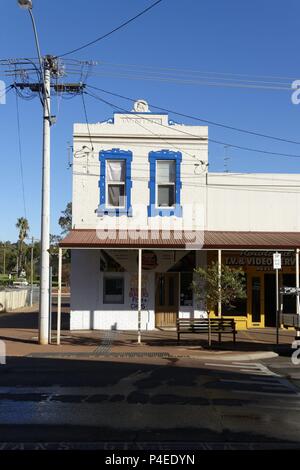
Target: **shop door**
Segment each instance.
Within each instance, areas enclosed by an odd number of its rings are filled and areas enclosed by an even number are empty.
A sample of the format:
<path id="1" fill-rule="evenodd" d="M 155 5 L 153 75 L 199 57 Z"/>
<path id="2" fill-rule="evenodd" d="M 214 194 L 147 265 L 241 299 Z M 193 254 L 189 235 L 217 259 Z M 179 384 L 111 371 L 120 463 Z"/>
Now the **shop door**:
<path id="1" fill-rule="evenodd" d="M 296 313 L 296 296 L 283 295 L 283 313 L 287 313 L 294 314 Z M 288 287 L 295 287 L 296 285 L 296 278 L 295 274 L 283 274 L 282 277 L 282 282 L 283 286 Z"/>
<path id="2" fill-rule="evenodd" d="M 156 275 L 156 285 L 155 308 L 155 327 L 175 327 L 178 315 L 179 292 L 178 273 L 161 273 Z"/>
<path id="3" fill-rule="evenodd" d="M 274 327 L 276 326 L 276 278 L 275 274 L 268 273 L 264 275 L 264 306 L 265 322 L 265 326 Z"/>
<path id="4" fill-rule="evenodd" d="M 256 273 L 249 276 L 248 281 L 248 294 L 249 304 L 248 311 L 250 314 L 250 326 L 254 328 L 260 327 L 264 327 L 264 297 L 263 293 L 264 285 L 264 277 L 262 273 Z"/>

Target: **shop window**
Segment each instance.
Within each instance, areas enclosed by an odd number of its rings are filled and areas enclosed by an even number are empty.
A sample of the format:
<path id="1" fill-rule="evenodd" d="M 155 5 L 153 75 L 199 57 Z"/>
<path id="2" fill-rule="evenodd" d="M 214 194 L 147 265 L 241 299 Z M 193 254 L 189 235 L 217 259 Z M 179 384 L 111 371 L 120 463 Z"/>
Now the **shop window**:
<path id="1" fill-rule="evenodd" d="M 233 302 L 231 306 L 226 305 L 222 304 L 222 316 L 247 316 L 247 298 L 242 298 L 244 299 L 237 299 Z M 247 286 L 247 275 L 245 272 L 244 278 L 245 286 Z M 218 307 L 216 305 L 215 312 L 219 311 L 218 310 Z"/>
<path id="2" fill-rule="evenodd" d="M 103 304 L 124 304 L 124 278 L 117 276 L 110 276 L 108 277 L 104 277 L 103 282 Z"/>
<path id="3" fill-rule="evenodd" d="M 260 278 L 258 277 L 253 277 L 252 280 L 252 322 L 259 323 L 261 320 L 261 285 Z"/>
<path id="4" fill-rule="evenodd" d="M 193 304 L 193 292 L 192 287 L 193 277 L 193 273 L 187 272 L 186 273 L 182 272 L 181 274 L 180 272 L 180 306 L 192 306 Z"/>
<path id="5" fill-rule="evenodd" d="M 124 214 L 131 216 L 132 214 L 131 199 L 131 189 L 132 187 L 131 172 L 132 152 L 118 149 L 114 149 L 106 151 L 101 151 L 99 155 L 100 163 L 100 179 L 99 183 L 100 193 L 100 204 L 98 210 L 98 215 L 103 215 L 105 214 L 118 216 Z"/>
<path id="6" fill-rule="evenodd" d="M 283 313 L 288 313 L 292 314 L 297 312 L 296 307 L 296 296 L 292 296 L 284 295 L 283 298 Z M 296 279 L 295 274 L 283 274 L 282 278 L 282 282 L 283 286 L 288 287 L 295 287 L 296 283 Z"/>

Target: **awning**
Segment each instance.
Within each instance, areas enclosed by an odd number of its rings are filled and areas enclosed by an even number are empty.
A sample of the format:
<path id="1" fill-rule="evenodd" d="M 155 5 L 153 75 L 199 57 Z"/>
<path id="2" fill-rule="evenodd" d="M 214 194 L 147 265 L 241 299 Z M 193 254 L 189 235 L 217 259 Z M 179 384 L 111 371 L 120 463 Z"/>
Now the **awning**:
<path id="1" fill-rule="evenodd" d="M 90 229 L 73 229 L 69 233 L 60 243 L 60 248 L 137 248 L 142 248 L 191 249 L 248 249 L 252 248 L 257 249 L 292 249 L 300 247 L 300 232 L 267 232 L 207 231 L 201 232 L 183 231 L 150 231 L 146 230 L 136 231 L 129 231 L 123 230 L 109 231 Z"/>

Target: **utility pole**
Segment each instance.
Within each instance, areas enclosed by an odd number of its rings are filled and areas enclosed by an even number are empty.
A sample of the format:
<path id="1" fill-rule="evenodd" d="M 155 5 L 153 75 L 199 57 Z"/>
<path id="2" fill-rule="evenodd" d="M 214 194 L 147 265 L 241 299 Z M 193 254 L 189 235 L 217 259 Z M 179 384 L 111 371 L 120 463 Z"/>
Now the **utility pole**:
<path id="1" fill-rule="evenodd" d="M 34 237 L 32 237 L 31 252 L 31 280 L 30 278 L 31 286 L 30 302 L 30 306 L 34 305 L 33 304 L 33 280 L 34 260 L 34 256 L 33 258 L 34 252 Z"/>
<path id="2" fill-rule="evenodd" d="M 21 90 L 28 88 L 33 92 L 40 94 L 43 106 L 43 146 L 42 169 L 42 202 L 41 225 L 41 258 L 40 281 L 40 297 L 39 320 L 39 343 L 43 345 L 48 344 L 49 338 L 49 278 L 50 256 L 49 252 L 50 244 L 50 130 L 51 126 L 55 121 L 51 114 L 51 87 L 60 94 L 65 93 L 83 93 L 85 85 L 81 83 L 63 84 L 51 84 L 51 77 L 57 78 L 61 76 L 61 72 L 58 59 L 56 57 L 49 55 L 42 57 L 40 48 L 38 35 L 33 12 L 33 0 L 18 0 L 19 6 L 28 11 L 31 19 L 35 40 L 39 63 L 39 70 L 35 67 L 40 76 L 39 83 L 30 83 L 26 82 L 18 83 L 14 83 L 14 87 Z M 18 62 L 24 65 L 24 58 Z M 12 64 L 17 65 L 18 61 L 14 60 Z M 30 59 L 26 59 L 31 63 L 35 65 Z"/>
<path id="3" fill-rule="evenodd" d="M 49 278 L 50 256 L 49 252 L 50 244 L 50 128 L 51 124 L 50 107 L 51 80 L 50 67 L 47 60 L 44 59 L 43 68 L 44 66 L 44 83 L 45 89 L 43 94 L 44 100 L 43 106 L 44 110 L 43 125 L 43 152 L 42 175 L 42 203 L 41 226 L 41 259 L 40 282 L 40 297 L 39 320 L 39 344 L 48 344 L 49 332 Z"/>
<path id="4" fill-rule="evenodd" d="M 42 202 L 41 225 L 41 257 L 40 280 L 40 297 L 39 320 L 39 343 L 43 345 L 48 344 L 49 338 L 49 317 L 50 313 L 49 306 L 49 280 L 50 256 L 49 252 L 50 244 L 50 136 L 51 125 L 55 123 L 55 117 L 51 115 L 51 89 L 53 88 L 55 92 L 73 94 L 78 93 L 82 93 L 86 85 L 79 83 L 51 84 L 51 76 L 56 77 L 59 75 L 59 68 L 55 57 L 48 55 L 42 59 L 43 65 L 43 83 L 16 83 L 13 85 L 21 90 L 28 88 L 33 92 L 42 92 L 43 100 L 43 146 L 42 169 Z"/>

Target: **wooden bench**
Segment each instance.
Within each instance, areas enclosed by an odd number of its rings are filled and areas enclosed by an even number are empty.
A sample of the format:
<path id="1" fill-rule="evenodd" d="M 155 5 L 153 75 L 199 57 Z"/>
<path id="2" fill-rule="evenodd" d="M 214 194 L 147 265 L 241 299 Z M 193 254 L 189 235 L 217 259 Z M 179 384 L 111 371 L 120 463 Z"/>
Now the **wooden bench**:
<path id="1" fill-rule="evenodd" d="M 221 317 L 223 318 L 214 318 L 210 319 L 206 318 L 189 319 L 181 318 L 177 319 L 177 341 L 180 342 L 180 335 L 185 334 L 205 333 L 209 333 L 209 322 L 210 324 L 210 334 L 218 334 L 219 342 L 221 341 L 222 334 L 232 334 L 234 344 L 236 341 L 236 334 L 237 334 L 235 322 L 233 319 L 228 319 Z"/>

